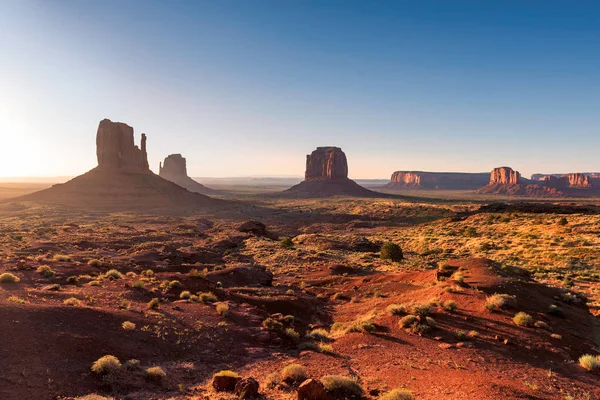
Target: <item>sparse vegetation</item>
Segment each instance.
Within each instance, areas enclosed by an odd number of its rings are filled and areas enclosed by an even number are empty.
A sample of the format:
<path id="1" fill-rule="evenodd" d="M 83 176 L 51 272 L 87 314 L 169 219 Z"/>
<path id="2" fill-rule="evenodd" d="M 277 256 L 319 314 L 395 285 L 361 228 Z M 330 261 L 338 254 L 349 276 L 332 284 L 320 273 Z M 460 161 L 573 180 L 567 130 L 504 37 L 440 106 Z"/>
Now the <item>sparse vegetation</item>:
<path id="1" fill-rule="evenodd" d="M 81 306 L 81 302 L 79 299 L 72 297 L 65 300 L 64 300 L 63 304 L 69 306 Z"/>
<path id="2" fill-rule="evenodd" d="M 289 364 L 282 369 L 280 373 L 282 380 L 290 384 L 298 384 L 304 381 L 307 377 L 307 373 L 305 369 L 302 365 L 298 364 Z"/>
<path id="3" fill-rule="evenodd" d="M 348 377 L 337 375 L 328 375 L 321 378 L 321 382 L 322 382 L 327 392 L 336 396 L 348 396 L 344 398 L 360 398 L 363 394 L 363 390 L 361 385 L 356 379 Z"/>
<path id="4" fill-rule="evenodd" d="M 442 305 L 442 307 L 445 311 L 452 312 L 456 311 L 458 307 L 456 302 L 452 300 L 447 300 L 449 301 L 445 301 Z"/>
<path id="5" fill-rule="evenodd" d="M 526 327 L 531 326 L 533 323 L 533 318 L 528 314 L 523 312 L 519 312 L 514 316 L 513 321 L 516 325 Z"/>
<path id="6" fill-rule="evenodd" d="M 485 307 L 487 310 L 492 312 L 503 309 L 516 306 L 516 297 L 506 294 L 494 294 L 486 298 Z"/>
<path id="7" fill-rule="evenodd" d="M 597 357 L 595 357 L 589 354 L 585 354 L 580 357 L 578 361 L 579 361 L 579 365 L 586 370 L 591 372 L 596 370 L 600 368 L 600 363 Z"/>
<path id="8" fill-rule="evenodd" d="M 411 391 L 404 389 L 395 389 L 391 391 L 390 391 L 379 397 L 379 400 L 415 400 L 415 398 Z"/>
<path id="9" fill-rule="evenodd" d="M 160 302 L 158 298 L 153 298 L 147 305 L 148 308 L 151 309 L 158 309 L 160 306 Z"/>
<path id="10" fill-rule="evenodd" d="M 126 321 L 122 323 L 122 329 L 128 331 L 132 331 L 136 329 L 136 324 L 132 322 L 128 321 Z"/>
<path id="11" fill-rule="evenodd" d="M 114 279 L 121 279 L 123 278 L 123 274 L 121 274 L 118 270 L 114 269 L 110 269 L 112 270 L 107 271 L 105 275 L 106 277 Z"/>
<path id="12" fill-rule="evenodd" d="M 383 244 L 380 253 L 381 259 L 390 260 L 396 262 L 402 261 L 403 257 L 403 251 L 399 245 L 391 242 L 387 242 Z"/>
<path id="13" fill-rule="evenodd" d="M 11 273 L 3 273 L 1 274 L 0 275 L 0 283 L 16 283 L 20 282 L 20 278 L 19 278 L 15 275 Z"/>
<path id="14" fill-rule="evenodd" d="M 47 265 L 41 265 L 36 269 L 36 273 L 43 275 L 46 278 L 53 278 L 55 275 L 55 271 L 53 271 L 51 267 Z"/>
<path id="15" fill-rule="evenodd" d="M 105 355 L 94 362 L 91 368 L 92 372 L 102 375 L 115 374 L 121 367 L 121 363 L 118 358 L 111 355 Z"/>
<path id="16" fill-rule="evenodd" d="M 229 310 L 229 308 L 228 304 L 224 303 L 220 303 L 216 304 L 216 312 L 223 316 L 227 314 Z"/>
<path id="17" fill-rule="evenodd" d="M 155 381 L 161 381 L 165 378 L 167 374 L 166 373 L 162 368 L 158 366 L 154 366 L 146 369 L 146 377 L 148 380 Z"/>

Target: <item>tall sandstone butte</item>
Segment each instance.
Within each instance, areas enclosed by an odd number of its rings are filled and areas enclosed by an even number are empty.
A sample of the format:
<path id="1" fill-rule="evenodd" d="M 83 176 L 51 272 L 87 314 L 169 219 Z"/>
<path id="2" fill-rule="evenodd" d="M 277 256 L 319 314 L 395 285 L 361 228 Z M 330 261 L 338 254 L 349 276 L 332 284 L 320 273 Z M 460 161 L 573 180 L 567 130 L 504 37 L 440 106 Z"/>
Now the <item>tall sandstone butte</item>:
<path id="1" fill-rule="evenodd" d="M 216 191 L 197 182 L 187 175 L 187 166 L 186 159 L 180 154 L 171 154 L 165 158 L 164 162 L 159 165 L 159 176 L 172 182 L 192 192 L 203 193 L 212 193 Z"/>
<path id="2" fill-rule="evenodd" d="M 317 147 L 317 149 L 307 156 L 306 163 L 305 182 L 347 180 L 348 178 L 348 165 L 345 153 L 339 147 Z"/>
<path id="3" fill-rule="evenodd" d="M 520 183 L 521 177 L 520 172 L 516 171 L 509 167 L 499 167 L 493 169 L 491 173 L 490 178 L 489 184 L 510 185 L 515 185 Z"/>
<path id="4" fill-rule="evenodd" d="M 150 172 L 147 156 L 146 147 L 146 134 L 141 134 L 141 150 L 134 142 L 134 131 L 132 127 L 124 123 L 118 122 L 113 122 L 108 119 L 103 119 L 99 124 L 96 137 L 96 148 L 98 163 L 98 167 L 102 169 L 123 171 L 124 172 Z"/>

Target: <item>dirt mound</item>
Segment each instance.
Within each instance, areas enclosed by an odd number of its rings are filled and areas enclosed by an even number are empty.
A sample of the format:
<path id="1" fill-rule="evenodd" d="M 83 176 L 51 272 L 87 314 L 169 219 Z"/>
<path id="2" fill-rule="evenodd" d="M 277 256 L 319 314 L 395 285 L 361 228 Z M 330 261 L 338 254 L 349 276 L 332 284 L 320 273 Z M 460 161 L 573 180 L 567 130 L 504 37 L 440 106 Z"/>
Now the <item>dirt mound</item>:
<path id="1" fill-rule="evenodd" d="M 369 190 L 359 185 L 351 179 L 346 178 L 341 180 L 331 181 L 304 181 L 279 194 L 280 197 L 293 198 L 305 198 L 328 197 L 340 196 L 359 197 L 391 197 L 393 196 Z"/>
<path id="2" fill-rule="evenodd" d="M 194 209 L 227 204 L 222 200 L 217 200 L 201 194 L 191 192 L 150 172 L 142 173 L 117 172 L 105 169 L 96 168 L 63 184 L 54 185 L 50 188 L 14 199 L 9 201 L 32 201 L 40 203 L 62 205 L 97 210 L 128 210 L 135 211 L 159 208 L 180 207 Z"/>

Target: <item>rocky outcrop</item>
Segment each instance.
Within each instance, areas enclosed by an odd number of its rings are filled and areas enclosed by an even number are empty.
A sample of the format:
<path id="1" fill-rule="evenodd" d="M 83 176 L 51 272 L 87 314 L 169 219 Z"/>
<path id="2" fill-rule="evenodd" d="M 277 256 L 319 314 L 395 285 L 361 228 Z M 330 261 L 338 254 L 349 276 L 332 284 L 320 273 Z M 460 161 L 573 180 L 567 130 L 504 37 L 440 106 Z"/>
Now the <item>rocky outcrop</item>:
<path id="1" fill-rule="evenodd" d="M 305 180 L 306 182 L 317 181 L 331 181 L 348 179 L 348 165 L 346 156 L 340 147 L 319 147 L 309 155 L 307 155 L 306 163 Z"/>
<path id="2" fill-rule="evenodd" d="M 280 197 L 309 198 L 340 196 L 363 197 L 392 197 L 392 195 L 387 195 L 369 190 L 359 185 L 348 177 L 348 165 L 346 156 L 340 148 L 336 147 L 319 147 L 306 157 L 306 164 L 305 179 L 306 180 L 277 195 Z"/>
<path id="3" fill-rule="evenodd" d="M 404 171 L 397 171 L 392 174 L 390 182 L 383 187 L 396 190 L 408 190 L 419 189 L 434 190 L 438 189 L 445 190 L 472 190 L 477 189 L 487 184 L 490 178 L 490 173 L 464 173 L 442 172 Z"/>
<path id="4" fill-rule="evenodd" d="M 88 210 L 131 211 L 169 210 L 169 212 L 188 212 L 211 206 L 226 204 L 226 201 L 213 199 L 198 193 L 193 193 L 151 172 L 148 166 L 146 147 L 146 137 L 142 134 L 141 149 L 134 144 L 133 128 L 125 124 L 104 119 L 99 124 L 96 137 L 98 166 L 84 174 L 80 175 L 65 183 L 21 197 L 21 201 L 31 201 L 48 204 L 56 204 Z"/>
<path id="5" fill-rule="evenodd" d="M 499 167 L 493 169 L 490 175 L 489 185 L 515 185 L 520 183 L 521 176 L 519 172 L 514 170 L 509 167 Z"/>
<path id="6" fill-rule="evenodd" d="M 164 162 L 159 164 L 159 176 L 172 182 L 192 192 L 207 194 L 214 193 L 216 191 L 205 186 L 190 178 L 187 174 L 187 166 L 186 159 L 180 154 L 171 154 L 165 158 Z"/>
<path id="7" fill-rule="evenodd" d="M 584 174 L 580 173 L 572 173 L 564 176 L 565 179 L 568 180 L 568 186 L 571 187 L 577 187 L 582 188 L 591 187 L 591 181 L 590 177 Z"/>
<path id="8" fill-rule="evenodd" d="M 127 172 L 150 172 L 147 158 L 146 145 L 146 134 L 141 134 L 141 149 L 134 144 L 134 129 L 125 123 L 117 122 L 113 122 L 107 118 L 99 122 L 96 139 L 98 167 L 103 169 L 112 170 L 117 170 Z"/>

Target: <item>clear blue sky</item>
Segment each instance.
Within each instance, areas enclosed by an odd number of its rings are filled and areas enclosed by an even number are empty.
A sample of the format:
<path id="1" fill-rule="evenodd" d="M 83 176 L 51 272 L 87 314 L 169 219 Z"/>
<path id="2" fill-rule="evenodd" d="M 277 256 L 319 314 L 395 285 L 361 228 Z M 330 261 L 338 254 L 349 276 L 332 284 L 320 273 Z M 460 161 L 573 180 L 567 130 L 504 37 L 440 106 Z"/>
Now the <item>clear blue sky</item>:
<path id="1" fill-rule="evenodd" d="M 191 176 L 303 175 L 305 155 L 319 145 L 340 145 L 349 157 L 351 178 L 388 178 L 394 170 L 485 171 L 506 164 L 527 175 L 536 172 L 600 171 L 600 2 L 570 1 L 453 1 L 251 0 L 170 1 L 0 0 L 0 176 L 35 176 L 76 175 L 95 167 L 95 134 L 98 122 L 105 117 L 133 125 L 137 135 L 147 133 L 151 167 L 156 171 L 160 160 L 170 153 L 184 153 Z"/>

